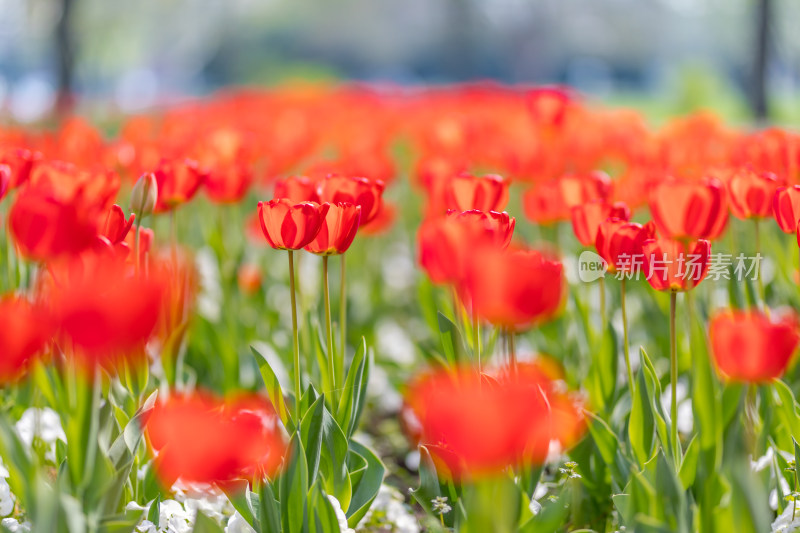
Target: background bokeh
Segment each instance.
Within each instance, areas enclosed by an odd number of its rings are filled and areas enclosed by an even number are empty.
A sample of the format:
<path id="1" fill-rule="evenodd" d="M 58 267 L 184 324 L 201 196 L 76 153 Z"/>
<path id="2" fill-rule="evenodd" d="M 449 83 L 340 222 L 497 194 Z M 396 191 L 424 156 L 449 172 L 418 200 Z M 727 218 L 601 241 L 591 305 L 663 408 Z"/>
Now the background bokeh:
<path id="1" fill-rule="evenodd" d="M 760 8 L 768 4 L 766 76 L 771 119 L 788 124 L 800 118 L 800 102 L 795 96 L 800 82 L 800 2 L 793 0 L 206 0 L 0 0 L 0 105 L 6 118 L 28 123 L 45 117 L 58 99 L 59 85 L 70 85 L 80 105 L 95 112 L 138 111 L 190 96 L 205 94 L 233 84 L 265 85 L 287 80 L 355 80 L 412 85 L 493 79 L 504 83 L 568 83 L 594 98 L 643 108 L 655 119 L 701 107 L 716 109 L 733 120 L 747 121 L 752 115 Z"/>

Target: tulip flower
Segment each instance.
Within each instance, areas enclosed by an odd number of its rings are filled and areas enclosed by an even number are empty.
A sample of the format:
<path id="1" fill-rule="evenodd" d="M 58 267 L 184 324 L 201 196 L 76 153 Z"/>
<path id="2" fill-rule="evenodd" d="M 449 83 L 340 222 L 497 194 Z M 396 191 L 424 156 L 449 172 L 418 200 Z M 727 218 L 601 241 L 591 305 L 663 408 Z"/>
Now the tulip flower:
<path id="1" fill-rule="evenodd" d="M 42 352 L 52 333 L 52 327 L 49 315 L 42 306 L 14 296 L 6 296 L 0 299 L 0 324 L 2 328 L 0 335 L 0 383 L 6 384 L 15 381 L 23 375 L 31 358 Z"/>
<path id="2" fill-rule="evenodd" d="M 194 161 L 189 159 L 181 160 L 162 159 L 153 174 L 157 183 L 157 201 L 153 212 L 158 213 L 170 211 L 192 199 L 207 178 L 207 172 L 200 169 L 198 164 Z"/>
<path id="3" fill-rule="evenodd" d="M 305 202 L 294 204 L 288 199 L 275 199 L 268 202 L 259 202 L 258 207 L 259 218 L 263 234 L 271 247 L 281 250 L 299 250 L 311 243 L 319 233 L 331 204 L 317 204 L 313 202 Z"/>
<path id="4" fill-rule="evenodd" d="M 699 284 L 707 274 L 711 258 L 711 246 L 707 240 L 700 240 L 693 242 L 685 243 L 681 241 L 669 239 L 649 239 L 643 243 L 642 247 L 644 255 L 643 269 L 648 281 L 653 288 L 660 291 L 685 291 L 690 290 Z"/>
<path id="5" fill-rule="evenodd" d="M 772 213 L 772 205 L 776 190 L 783 184 L 774 173 L 766 172 L 756 172 L 748 168 L 743 168 L 734 172 L 728 179 L 728 190 L 730 198 L 730 205 L 732 214 L 741 219 L 769 217 Z"/>
<path id="6" fill-rule="evenodd" d="M 511 241 L 515 227 L 516 220 L 505 212 L 470 210 L 459 213 L 455 211 L 450 211 L 446 214 L 460 224 L 464 224 L 474 226 L 470 232 L 476 235 L 484 233 L 488 240 L 496 245 L 500 248 L 507 248 Z"/>
<path id="7" fill-rule="evenodd" d="M 716 314 L 710 321 L 709 331 L 712 353 L 719 372 L 725 377 L 733 381 L 749 383 L 762 383 L 782 377 L 800 341 L 797 316 L 792 315 L 774 321 L 761 312 L 755 311 L 726 311 Z"/>
<path id="8" fill-rule="evenodd" d="M 468 174 L 461 174 L 450 179 L 447 191 L 447 203 L 449 208 L 461 211 L 477 210 L 486 212 L 493 211 L 499 212 L 504 210 L 509 198 L 509 183 L 499 175 L 491 174 L 480 177 Z"/>
<path id="9" fill-rule="evenodd" d="M 239 202 L 245 195 L 249 189 L 254 179 L 253 172 L 250 166 L 245 163 L 238 163 L 219 164 L 212 167 L 206 175 L 204 183 L 204 189 L 206 194 L 211 201 L 221 204 L 230 204 Z"/>
<path id="10" fill-rule="evenodd" d="M 321 182 L 320 189 L 320 198 L 322 202 L 339 203 L 348 203 L 361 206 L 361 218 L 360 225 L 365 226 L 376 218 L 382 207 L 382 195 L 385 187 L 383 181 L 371 181 L 364 178 L 333 175 Z"/>
<path id="11" fill-rule="evenodd" d="M 0 164 L 0 200 L 2 200 L 10 189 L 11 185 L 12 176 L 10 167 L 7 165 Z"/>
<path id="12" fill-rule="evenodd" d="M 91 247 L 95 243 L 98 232 L 98 215 L 95 207 L 82 203 L 80 199 L 62 200 L 50 189 L 44 186 L 36 187 L 29 186 L 20 192 L 9 213 L 9 226 L 11 234 L 21 254 L 26 258 L 38 261 L 46 261 L 60 257 L 77 254 Z"/>
<path id="13" fill-rule="evenodd" d="M 630 210 L 627 205 L 621 202 L 617 202 L 613 204 L 609 204 L 599 198 L 586 203 L 572 207 L 571 212 L 572 227 L 576 237 L 582 245 L 587 246 L 594 245 L 597 239 L 599 227 L 602 223 L 610 218 L 614 218 L 626 221 L 630 219 Z"/>
<path id="14" fill-rule="evenodd" d="M 600 225 L 596 241 L 596 248 L 598 253 L 607 263 L 609 272 L 621 271 L 630 274 L 639 271 L 643 264 L 643 246 L 644 242 L 655 237 L 655 227 L 652 221 L 644 225 L 625 221 L 620 219 L 611 218 Z"/>
<path id="15" fill-rule="evenodd" d="M 471 219 L 459 219 L 459 217 L 433 217 L 424 221 L 420 226 L 418 234 L 418 260 L 420 265 L 425 271 L 432 282 L 436 284 L 455 284 L 461 281 L 464 276 L 465 263 L 469 255 L 474 252 L 474 246 L 481 244 L 487 245 L 494 242 L 496 238 L 505 239 L 503 233 L 494 233 L 488 224 L 462 223 Z"/>
<path id="16" fill-rule="evenodd" d="M 793 185 L 789 187 L 779 187 L 774 194 L 772 207 L 774 216 L 781 230 L 787 233 L 793 233 L 797 231 L 800 218 L 800 185 Z"/>
<path id="17" fill-rule="evenodd" d="M 278 180 L 275 184 L 275 188 L 274 197 L 280 199 L 287 199 L 295 203 L 308 202 L 312 202 L 321 203 L 319 192 L 319 184 L 304 176 L 291 176 L 282 180 Z"/>
<path id="18" fill-rule="evenodd" d="M 22 148 L 10 148 L 4 147 L 0 149 L 0 165 L 7 165 L 11 173 L 10 178 L 9 188 L 13 189 L 20 186 L 28 181 L 31 172 L 35 164 L 41 160 L 41 154 Z"/>
<path id="19" fill-rule="evenodd" d="M 260 397 L 246 397 L 225 401 L 204 393 L 197 392 L 190 395 L 177 395 L 156 404 L 147 424 L 147 435 L 156 455 L 154 467 L 163 486 L 170 487 L 179 479 L 184 482 L 204 484 L 212 484 L 242 478 L 258 478 L 275 475 L 286 453 L 286 445 L 272 406 Z"/>
<path id="20" fill-rule="evenodd" d="M 341 254 L 347 251 L 355 238 L 359 225 L 361 214 L 361 206 L 345 203 L 329 204 L 329 208 L 323 215 L 323 219 L 318 235 L 304 248 L 308 251 L 315 254 L 324 256 Z"/>
<path id="21" fill-rule="evenodd" d="M 549 224 L 569 219 L 573 208 L 598 200 L 606 202 L 611 195 L 613 185 L 607 174 L 599 171 L 584 174 L 564 174 L 557 179 L 542 183 L 527 191 L 523 198 L 523 206 L 526 216 L 534 222 L 542 224 Z"/>
<path id="22" fill-rule="evenodd" d="M 478 316 L 494 325 L 505 327 L 512 331 L 522 329 L 551 318 L 561 306 L 566 290 L 562 263 L 546 258 L 540 251 L 515 248 L 500 250 L 493 247 L 473 250 L 466 264 L 465 278 L 460 287 L 460 293 L 465 296 L 465 300 L 471 301 Z"/>
<path id="23" fill-rule="evenodd" d="M 704 239 L 712 240 L 720 236 L 725 229 L 728 219 L 728 209 L 725 189 L 720 181 L 715 178 L 709 178 L 701 180 L 688 180 L 671 178 L 660 182 L 652 188 L 650 196 L 650 210 L 657 229 L 663 237 L 671 239 L 687 239 L 691 240 Z"/>
<path id="24" fill-rule="evenodd" d="M 254 294 L 260 290 L 262 285 L 262 277 L 260 269 L 255 265 L 251 263 L 246 263 L 241 265 L 237 272 L 237 280 L 240 291 L 244 294 L 250 295 Z"/>
<path id="25" fill-rule="evenodd" d="M 158 183 L 155 174 L 151 173 L 145 173 L 136 182 L 132 190 L 130 200 L 130 208 L 134 213 L 138 213 L 140 220 L 141 220 L 153 212 L 157 204 L 159 195 L 158 192 Z"/>
<path id="26" fill-rule="evenodd" d="M 427 374 L 416 379 L 407 389 L 406 400 L 415 418 L 415 424 L 419 429 L 419 442 L 428 449 L 442 474 L 457 480 L 467 478 L 472 479 L 500 474 L 506 468 L 524 463 L 534 465 L 544 462 L 551 441 L 558 441 L 565 446 L 572 445 L 580 435 L 578 410 L 564 394 L 556 392 L 552 382 L 540 371 L 530 365 L 521 365 L 516 374 L 500 376 L 497 383 L 491 383 L 475 370 L 464 368 Z"/>

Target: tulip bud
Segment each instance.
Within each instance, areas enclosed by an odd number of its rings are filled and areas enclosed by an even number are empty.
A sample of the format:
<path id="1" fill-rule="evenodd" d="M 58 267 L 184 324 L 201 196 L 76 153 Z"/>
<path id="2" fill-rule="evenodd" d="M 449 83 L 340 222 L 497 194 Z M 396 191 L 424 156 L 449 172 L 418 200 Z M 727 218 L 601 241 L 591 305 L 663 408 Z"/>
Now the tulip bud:
<path id="1" fill-rule="evenodd" d="M 133 212 L 142 219 L 153 212 L 158 198 L 158 186 L 154 173 L 145 173 L 139 179 L 134 186 L 131 194 L 130 207 Z"/>

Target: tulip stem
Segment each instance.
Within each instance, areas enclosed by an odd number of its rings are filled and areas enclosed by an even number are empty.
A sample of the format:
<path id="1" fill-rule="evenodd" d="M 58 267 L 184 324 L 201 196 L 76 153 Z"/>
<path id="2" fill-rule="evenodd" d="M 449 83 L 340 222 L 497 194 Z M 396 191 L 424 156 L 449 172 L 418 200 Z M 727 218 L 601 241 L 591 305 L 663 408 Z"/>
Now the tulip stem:
<path id="1" fill-rule="evenodd" d="M 324 296 L 325 316 L 327 332 L 327 346 L 328 372 L 331 390 L 331 399 L 335 413 L 338 402 L 336 385 L 335 356 L 333 348 L 332 323 L 331 316 L 328 267 L 329 258 L 326 254 L 323 258 L 323 274 Z"/>
<path id="2" fill-rule="evenodd" d="M 135 273 L 138 275 L 140 270 L 139 254 L 140 244 L 140 227 L 141 221 L 138 217 L 135 221 L 134 252 Z"/>
<path id="3" fill-rule="evenodd" d="M 677 359 L 676 328 L 676 313 L 677 291 L 673 290 L 670 293 L 670 320 L 669 324 L 670 328 L 670 376 L 671 394 L 670 417 L 671 442 L 675 460 L 676 470 L 680 459 L 677 426 L 677 377 L 678 372 Z"/>
<path id="4" fill-rule="evenodd" d="M 516 357 L 515 340 L 515 334 L 512 329 L 508 329 L 507 333 L 509 352 L 509 356 L 510 368 L 512 375 L 516 375 L 517 365 Z"/>
<path id="5" fill-rule="evenodd" d="M 481 370 L 481 342 L 480 327 L 477 313 L 473 304 L 472 315 L 472 320 L 473 348 L 475 351 L 477 367 L 480 374 Z"/>
<path id="6" fill-rule="evenodd" d="M 295 286 L 295 279 L 293 250 L 288 250 L 289 258 L 291 303 L 292 311 L 293 343 L 293 356 L 294 378 L 296 419 L 295 424 L 296 431 L 299 431 L 301 420 L 301 385 L 300 364 L 299 341 L 297 319 L 297 312 Z"/>
<path id="7" fill-rule="evenodd" d="M 606 299 L 605 282 L 604 277 L 601 276 L 599 279 L 600 303 L 600 311 L 602 322 L 602 331 L 605 332 L 607 326 L 606 307 Z"/>
<path id="8" fill-rule="evenodd" d="M 340 296 L 340 308 L 339 312 L 340 328 L 340 356 L 342 363 L 342 370 L 344 370 L 344 363 L 346 356 L 346 335 L 347 305 L 346 282 L 346 254 L 342 253 L 341 258 Z"/>
<path id="9" fill-rule="evenodd" d="M 765 315 L 769 318 L 769 309 L 767 305 L 764 285 L 763 282 L 761 269 L 759 267 L 757 274 L 757 280 L 759 295 Z M 760 222 L 758 218 L 754 218 L 755 232 L 755 244 L 757 257 L 760 265 L 761 240 L 760 237 Z"/>
<path id="10" fill-rule="evenodd" d="M 634 380 L 631 366 L 629 349 L 628 326 L 626 308 L 626 281 L 624 276 L 621 281 L 621 308 L 623 327 L 624 353 L 629 385 L 629 388 L 632 398 L 634 389 Z"/>

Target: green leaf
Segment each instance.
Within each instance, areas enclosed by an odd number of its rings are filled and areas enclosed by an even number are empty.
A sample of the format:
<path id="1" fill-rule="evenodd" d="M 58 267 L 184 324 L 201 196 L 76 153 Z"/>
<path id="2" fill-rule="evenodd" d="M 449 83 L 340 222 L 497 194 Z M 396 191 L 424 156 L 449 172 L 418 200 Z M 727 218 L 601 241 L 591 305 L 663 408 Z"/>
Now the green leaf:
<path id="1" fill-rule="evenodd" d="M 597 406 L 599 412 L 607 413 L 613 409 L 613 399 L 616 391 L 618 362 L 618 340 L 613 326 L 609 324 L 599 339 L 595 338 L 590 340 L 593 349 L 591 355 L 591 362 L 586 382 L 586 386 L 589 393 L 591 405 Z M 590 333 L 590 337 L 595 336 Z"/>
<path id="2" fill-rule="evenodd" d="M 353 482 L 353 489 L 351 501 L 346 513 L 349 527 L 354 528 L 364 516 L 377 495 L 382 483 L 385 472 L 385 467 L 375 453 L 365 446 L 351 439 L 350 444 L 350 451 L 366 461 L 366 466 L 357 483 Z"/>
<path id="3" fill-rule="evenodd" d="M 335 510 L 332 504 L 323 491 L 319 483 L 315 483 L 310 490 L 308 495 L 309 509 L 313 510 L 309 519 L 309 533 L 326 533 L 339 531 L 339 525 Z"/>
<path id="4" fill-rule="evenodd" d="M 632 451 L 640 466 L 645 464 L 652 455 L 655 432 L 655 422 L 646 383 L 644 367 L 640 367 L 636 380 L 636 385 L 632 392 L 633 399 L 628 428 L 628 432 Z"/>
<path id="5" fill-rule="evenodd" d="M 367 388 L 371 365 L 371 358 L 367 351 L 366 341 L 362 336 L 362 342 L 350 365 L 347 376 L 339 403 L 336 419 L 348 439 L 352 437 L 356 430 L 367 399 Z"/>
<path id="6" fill-rule="evenodd" d="M 308 468 L 306 462 L 306 456 L 299 436 L 296 432 L 290 440 L 287 457 L 288 462 L 279 480 L 279 490 L 281 507 L 282 525 L 282 531 L 286 533 L 302 533 L 306 523 L 306 498 L 308 490 Z"/>
<path id="7" fill-rule="evenodd" d="M 700 448 L 698 436 L 695 435 L 690 442 L 686 450 L 680 467 L 679 476 L 683 487 L 687 490 L 693 485 L 696 477 Z"/>
<path id="8" fill-rule="evenodd" d="M 309 476 L 308 483 L 312 484 L 316 479 L 319 467 L 323 436 L 323 424 L 325 408 L 324 399 L 324 395 L 316 399 L 316 400 L 305 413 L 301 425 L 301 435 L 303 442 L 303 446 L 305 450 Z"/>
<path id="9" fill-rule="evenodd" d="M 270 483 L 263 483 L 260 488 L 259 496 L 259 514 L 261 530 L 266 532 L 279 531 L 281 522 L 281 511 L 279 502 L 276 499 L 272 487 Z"/>
<path id="10" fill-rule="evenodd" d="M 294 425 L 285 403 L 285 401 L 281 386 L 274 372 L 269 365 L 266 358 L 253 346 L 250 347 L 258 366 L 269 398 L 278 415 L 286 428 L 290 433 L 294 431 Z"/>
<path id="11" fill-rule="evenodd" d="M 440 334 L 445 355 L 450 365 L 456 365 L 466 360 L 464 346 L 461 334 L 456 325 L 439 311 L 437 316 Z"/>
<path id="12" fill-rule="evenodd" d="M 193 533 L 224 533 L 223 528 L 212 519 L 201 512 L 197 511 L 194 524 Z"/>

